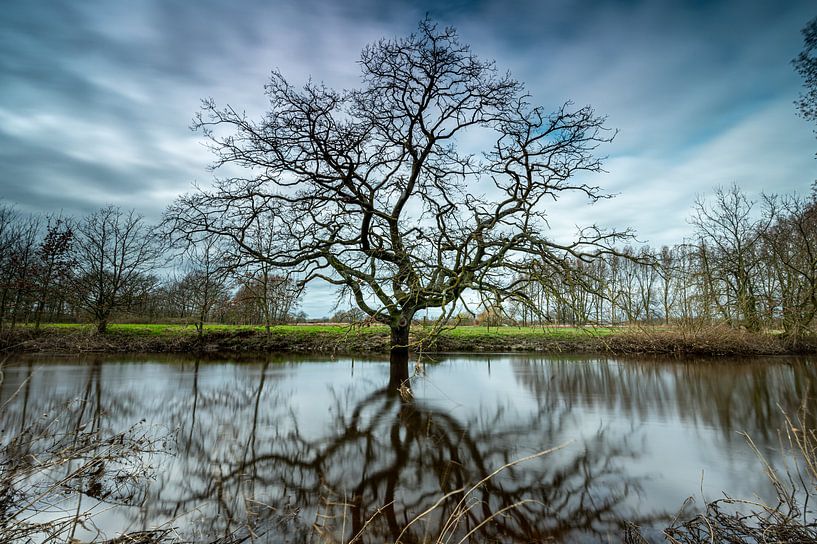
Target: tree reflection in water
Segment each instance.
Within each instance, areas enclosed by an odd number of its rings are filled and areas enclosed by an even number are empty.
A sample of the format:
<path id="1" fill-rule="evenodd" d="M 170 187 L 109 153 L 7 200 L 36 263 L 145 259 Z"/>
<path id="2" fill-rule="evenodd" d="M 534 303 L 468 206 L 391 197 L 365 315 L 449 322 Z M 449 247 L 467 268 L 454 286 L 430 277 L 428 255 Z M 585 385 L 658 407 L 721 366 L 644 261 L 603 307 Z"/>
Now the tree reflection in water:
<path id="1" fill-rule="evenodd" d="M 461 420 L 420 400 L 405 400 L 391 384 L 360 394 L 359 388 L 331 389 L 328 416 L 318 427 L 305 428 L 287 400 L 267 378 L 268 361 L 254 381 L 200 391 L 197 361 L 188 409 L 169 412 L 168 417 L 185 432 L 173 469 L 146 503 L 147 520 L 178 516 L 180 512 L 195 512 L 196 526 L 210 535 L 227 535 L 237 531 L 275 541 L 347 540 L 361 533 L 360 542 L 395 541 L 405 526 L 442 496 L 473 484 L 500 466 L 528 453 L 515 445 L 536 436 L 543 450 L 566 437 L 567 411 L 546 405 L 525 419 L 508 413 L 506 407 L 480 407 L 469 420 Z M 633 519 L 634 511 L 621 511 L 622 500 L 638 488 L 622 471 L 619 458 L 635 455 L 626 446 L 626 436 L 612 437 L 601 428 L 586 444 L 573 444 L 556 454 L 507 469 L 481 486 L 472 497 L 476 503 L 461 520 L 456 533 L 462 536 L 501 509 L 528 500 L 494 519 L 478 532 L 478 541 L 505 540 L 526 541 L 582 535 L 595 538 L 619 532 L 622 518 Z M 403 535 L 402 542 L 423 542 L 434 536 L 463 494 L 457 493 Z"/>
<path id="2" fill-rule="evenodd" d="M 703 366 L 518 358 L 507 362 L 514 378 L 531 393 L 528 405 L 515 404 L 513 395 L 493 397 L 487 389 L 475 389 L 466 402 L 442 401 L 415 387 L 415 398 L 400 397 L 395 386 L 403 377 L 384 379 L 385 364 L 358 365 L 354 379 L 338 380 L 337 363 L 288 364 L 268 360 L 257 364 L 216 364 L 198 360 L 182 364 L 114 364 L 95 359 L 83 366 L 25 365 L 11 367 L 0 391 L 0 403 L 24 386 L 0 417 L 5 428 L 12 428 L 73 398 L 84 400 L 82 408 L 59 419 L 68 428 L 90 425 L 102 432 L 115 432 L 145 417 L 177 432 L 177 452 L 163 460 L 156 478 L 136 508 L 123 509 L 111 523 L 137 530 L 170 521 L 188 536 L 201 539 L 237 534 L 258 542 L 312 542 L 347 541 L 362 531 L 360 542 L 394 541 L 406 525 L 444 495 L 476 483 L 496 468 L 529 454 L 575 440 L 560 451 L 508 468 L 475 491 L 472 505 L 456 530 L 462 536 L 505 507 L 526 501 L 483 526 L 473 541 L 594 541 L 620 538 L 624 520 L 648 525 L 666 522 L 684 497 L 673 497 L 670 505 L 649 504 L 650 497 L 641 497 L 643 472 L 634 471 L 644 447 L 637 423 L 647 416 L 668 418 L 679 411 L 697 423 L 722 428 L 724 436 L 738 430 L 767 433 L 776 426 L 769 406 L 797 402 L 797 392 L 815 380 L 809 365 L 778 365 L 765 370 L 725 365 L 718 369 Z M 456 493 L 401 537 L 403 542 L 426 542 L 434 536 L 463 495 Z M 599 427 L 579 429 L 581 410 L 605 414 Z M 432 367 L 428 377 L 413 377 L 415 385 L 443 384 Z M 468 370 L 454 360 L 452 372 L 465 377 Z M 613 416 L 620 418 L 614 427 L 606 423 Z M 695 493 L 694 481 L 684 493 Z"/>
<path id="3" fill-rule="evenodd" d="M 620 414 L 633 421 L 661 418 L 680 417 L 698 427 L 717 429 L 723 442 L 720 447 L 729 448 L 744 443 L 739 433 L 749 432 L 755 441 L 762 444 L 776 444 L 783 419 L 781 413 L 796 414 L 800 408 L 803 398 L 817 389 L 817 368 L 809 358 L 788 357 L 783 360 L 709 359 L 691 359 L 658 363 L 650 359 L 551 357 L 526 357 L 512 360 L 515 378 L 537 398 L 557 397 L 572 407 Z"/>

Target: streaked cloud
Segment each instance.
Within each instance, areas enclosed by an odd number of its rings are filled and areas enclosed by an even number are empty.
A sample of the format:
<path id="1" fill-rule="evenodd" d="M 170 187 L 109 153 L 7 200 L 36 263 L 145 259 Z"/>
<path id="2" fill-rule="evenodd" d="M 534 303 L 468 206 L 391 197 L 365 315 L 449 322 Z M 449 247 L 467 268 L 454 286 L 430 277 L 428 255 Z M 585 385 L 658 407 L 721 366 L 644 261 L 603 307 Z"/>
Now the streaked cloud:
<path id="1" fill-rule="evenodd" d="M 801 48 L 800 28 L 817 13 L 812 2 L 674 1 L 667 2 L 599 0 L 579 4 L 565 0 L 519 1 L 377 2 L 373 0 L 276 2 L 150 1 L 132 3 L 99 1 L 11 2 L 0 15 L 0 195 L 28 211 L 55 209 L 80 215 L 108 202 L 134 207 L 155 220 L 173 196 L 209 179 L 209 155 L 188 127 L 201 98 L 211 97 L 257 114 L 265 108 L 263 86 L 271 69 L 277 68 L 299 83 L 312 76 L 338 88 L 355 86 L 359 69 L 355 62 L 362 46 L 380 37 L 410 33 L 426 12 L 444 24 L 453 24 L 479 55 L 493 58 L 527 84 L 535 102 L 555 106 L 567 99 L 592 104 L 621 132 L 608 149 L 607 173 L 592 180 L 620 196 L 587 208 L 579 199 L 567 198 L 549 214 L 556 229 L 564 232 L 583 222 L 635 227 L 641 239 L 655 245 L 670 243 L 690 233 L 685 221 L 695 195 L 736 181 L 751 193 L 806 191 L 817 175 L 813 128 L 795 116 L 794 103 L 801 85 L 789 62 Z M 327 312 L 333 298 L 329 289 L 314 288 L 305 309 L 314 316 Z"/>

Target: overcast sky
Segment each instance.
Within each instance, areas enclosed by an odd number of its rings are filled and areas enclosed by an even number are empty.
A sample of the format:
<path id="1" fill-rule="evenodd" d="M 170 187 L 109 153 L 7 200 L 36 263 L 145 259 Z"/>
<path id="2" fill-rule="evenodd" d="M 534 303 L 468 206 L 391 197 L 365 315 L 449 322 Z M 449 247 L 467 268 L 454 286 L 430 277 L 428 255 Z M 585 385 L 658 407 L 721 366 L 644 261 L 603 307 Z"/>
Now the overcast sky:
<path id="1" fill-rule="evenodd" d="M 263 88 L 271 70 L 278 67 L 291 81 L 304 82 L 309 75 L 339 89 L 357 86 L 359 68 L 355 61 L 366 42 L 411 33 L 425 13 L 443 24 L 456 26 L 463 41 L 526 84 L 535 102 L 554 108 L 567 99 L 594 106 L 620 134 L 605 150 L 607 172 L 590 180 L 619 196 L 592 206 L 571 198 L 551 210 L 555 229 L 593 222 L 636 229 L 639 240 L 657 246 L 678 241 L 690 231 L 686 220 L 696 195 L 735 182 L 749 193 L 807 191 L 817 176 L 817 142 L 811 125 L 796 116 L 794 104 L 802 83 L 789 62 L 802 48 L 801 28 L 817 13 L 813 0 L 637 1 L 573 1 L 569 0 L 409 2 L 373 0 L 271 2 L 267 1 L 20 1 L 4 2 L 0 20 L 0 196 L 25 211 L 61 210 L 77 216 L 109 203 L 132 207 L 154 221 L 175 195 L 210 181 L 209 156 L 198 135 L 187 128 L 203 97 L 259 114 L 265 107 Z M 309 292 L 303 308 L 314 317 L 328 312 L 332 301 L 330 291 L 316 287 Z"/>

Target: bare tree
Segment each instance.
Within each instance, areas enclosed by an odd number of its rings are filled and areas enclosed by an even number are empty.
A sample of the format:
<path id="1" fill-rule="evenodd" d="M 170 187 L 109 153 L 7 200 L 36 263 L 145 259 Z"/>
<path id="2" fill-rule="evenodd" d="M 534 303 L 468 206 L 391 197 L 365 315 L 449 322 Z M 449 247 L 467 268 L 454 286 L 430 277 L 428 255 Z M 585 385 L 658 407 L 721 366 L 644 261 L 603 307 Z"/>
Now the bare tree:
<path id="1" fill-rule="evenodd" d="M 662 246 L 660 253 L 657 257 L 656 272 L 658 276 L 661 302 L 664 324 L 668 326 L 672 315 L 672 311 L 677 293 L 677 270 L 680 248 L 666 246 Z"/>
<path id="2" fill-rule="evenodd" d="M 33 215 L 23 216 L 12 213 L 11 217 L 12 221 L 7 240 L 8 245 L 3 282 L 3 293 L 0 299 L 0 322 L 9 309 L 10 313 L 10 328 L 14 328 L 18 322 L 28 322 L 36 287 L 37 243 L 41 228 L 41 217 Z"/>
<path id="3" fill-rule="evenodd" d="M 203 335 L 205 323 L 210 319 L 212 310 L 218 302 L 225 300 L 228 296 L 228 280 L 234 269 L 232 262 L 222 249 L 219 239 L 210 236 L 188 241 L 184 250 L 184 258 L 188 267 L 188 272 L 179 283 L 180 290 L 184 295 L 186 305 L 190 308 L 195 319 L 195 326 L 200 339 Z"/>
<path id="4" fill-rule="evenodd" d="M 52 315 L 54 311 L 53 304 L 64 299 L 55 288 L 56 284 L 64 286 L 65 280 L 69 278 L 74 263 L 71 254 L 71 247 L 74 236 L 71 220 L 58 216 L 49 217 L 45 235 L 37 250 L 37 304 L 35 314 L 35 328 L 39 328 L 44 309 L 48 305 L 52 306 Z"/>
<path id="5" fill-rule="evenodd" d="M 773 214 L 766 214 L 762 217 L 755 217 L 752 203 L 736 184 L 727 189 L 717 188 L 711 204 L 699 198 L 696 203 L 692 223 L 697 229 L 701 247 L 701 267 L 707 276 L 707 282 L 711 290 L 712 301 L 721 308 L 735 309 L 735 314 L 724 316 L 734 323 L 743 325 L 750 330 L 756 330 L 760 327 L 754 283 L 754 273 L 760 262 L 757 249 L 760 238 L 772 221 Z"/>
<path id="6" fill-rule="evenodd" d="M 657 294 L 656 290 L 659 279 L 658 262 L 652 249 L 648 246 L 644 246 L 638 250 L 638 255 L 636 263 L 637 269 L 637 282 L 641 308 L 644 313 L 644 321 L 649 324 L 655 317 L 657 302 Z"/>
<path id="7" fill-rule="evenodd" d="M 392 353 L 400 360 L 408 354 L 410 324 L 415 313 L 428 307 L 452 310 L 467 290 L 487 294 L 490 299 L 527 298 L 523 285 L 512 280 L 534 260 L 540 269 L 557 276 L 570 269 L 568 260 L 606 249 L 623 235 L 592 227 L 581 230 L 573 241 L 558 243 L 550 234 L 544 204 L 567 192 L 580 192 L 593 201 L 604 196 L 598 187 L 572 180 L 579 174 L 602 170 L 596 149 L 614 136 L 589 106 L 576 108 L 569 101 L 551 113 L 531 105 L 523 85 L 474 55 L 451 28 L 442 29 L 425 19 L 416 33 L 401 39 L 379 41 L 366 47 L 361 54 L 362 88 L 340 92 L 312 82 L 298 89 L 275 71 L 265 89 L 271 107 L 258 122 L 232 107 L 220 108 L 209 99 L 194 123 L 208 138 L 216 157 L 214 168 L 229 166 L 232 173 L 242 167 L 247 175 L 217 180 L 215 188 L 181 196 L 166 212 L 167 221 L 182 232 L 207 232 L 223 236 L 253 258 L 300 273 L 304 284 L 317 278 L 349 290 L 364 313 L 391 328 Z M 274 247 L 261 254 L 246 238 L 257 214 L 272 213 L 278 218 Z M 462 150 L 465 136 L 494 143 L 479 156 Z"/>
<path id="8" fill-rule="evenodd" d="M 795 344 L 808 333 L 817 315 L 817 194 L 813 193 L 810 198 L 794 195 L 781 197 L 765 196 L 769 208 L 778 210 L 774 223 L 764 234 L 770 260 L 767 273 L 777 278 L 778 303 L 784 331 L 789 340 Z"/>
<path id="9" fill-rule="evenodd" d="M 74 257 L 76 269 L 72 282 L 77 305 L 87 313 L 96 324 L 98 333 L 105 333 L 113 311 L 126 305 L 144 284 L 143 279 L 154 263 L 160 252 L 155 240 L 141 216 L 132 211 L 126 212 L 116 206 L 107 206 L 87 216 L 75 228 Z"/>
<path id="10" fill-rule="evenodd" d="M 267 338 L 270 339 L 270 329 L 272 324 L 286 321 L 291 311 L 297 307 L 302 290 L 285 270 L 280 269 L 267 260 L 257 258 L 245 251 L 238 251 L 237 260 L 242 283 L 242 288 L 240 294 L 242 302 L 248 302 L 260 312 L 260 321 L 264 324 Z M 275 251 L 277 240 L 276 231 L 278 227 L 276 223 L 277 218 L 274 213 L 255 214 L 253 225 L 248 230 L 245 243 L 254 248 L 257 254 L 265 255 Z"/>
<path id="11" fill-rule="evenodd" d="M 240 322 L 264 325 L 269 340 L 271 332 L 271 325 L 285 323 L 291 319 L 300 302 L 300 291 L 293 280 L 284 275 L 277 275 L 263 266 L 249 271 L 248 275 L 239 278 L 240 286 L 238 291 L 233 299 L 233 303 L 239 311 Z"/>
<path id="12" fill-rule="evenodd" d="M 13 298 L 14 290 L 14 256 L 18 235 L 17 229 L 18 215 L 12 206 L 0 201 L 0 331 L 3 331 L 9 300 Z"/>

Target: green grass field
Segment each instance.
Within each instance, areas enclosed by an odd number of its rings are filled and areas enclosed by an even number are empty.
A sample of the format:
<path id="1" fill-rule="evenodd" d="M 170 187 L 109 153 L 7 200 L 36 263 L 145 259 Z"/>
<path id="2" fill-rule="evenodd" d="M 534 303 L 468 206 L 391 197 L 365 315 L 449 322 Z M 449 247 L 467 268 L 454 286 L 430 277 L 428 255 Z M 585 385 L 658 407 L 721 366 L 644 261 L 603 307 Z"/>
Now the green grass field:
<path id="1" fill-rule="evenodd" d="M 623 328 L 595 327 L 582 328 L 572 327 L 522 327 L 508 326 L 496 327 L 474 326 L 459 326 L 445 331 L 441 334 L 461 339 L 496 336 L 546 337 L 556 339 L 566 339 L 591 336 L 607 336 L 627 329 Z M 388 328 L 382 324 L 363 327 L 343 325 L 306 324 L 304 325 L 278 325 L 271 327 L 271 333 L 277 336 L 308 337 L 314 335 L 333 335 L 364 334 L 383 335 L 388 334 Z M 150 336 L 196 335 L 196 329 L 193 325 L 175 324 L 109 324 L 107 333 L 117 335 Z M 265 330 L 263 326 L 225 325 L 221 324 L 206 324 L 204 333 L 228 333 L 251 332 L 262 334 Z M 45 330 L 70 332 L 75 331 L 92 331 L 96 329 L 90 324 L 47 324 L 40 327 Z M 431 329 L 418 324 L 412 327 L 412 333 L 420 334 Z"/>

